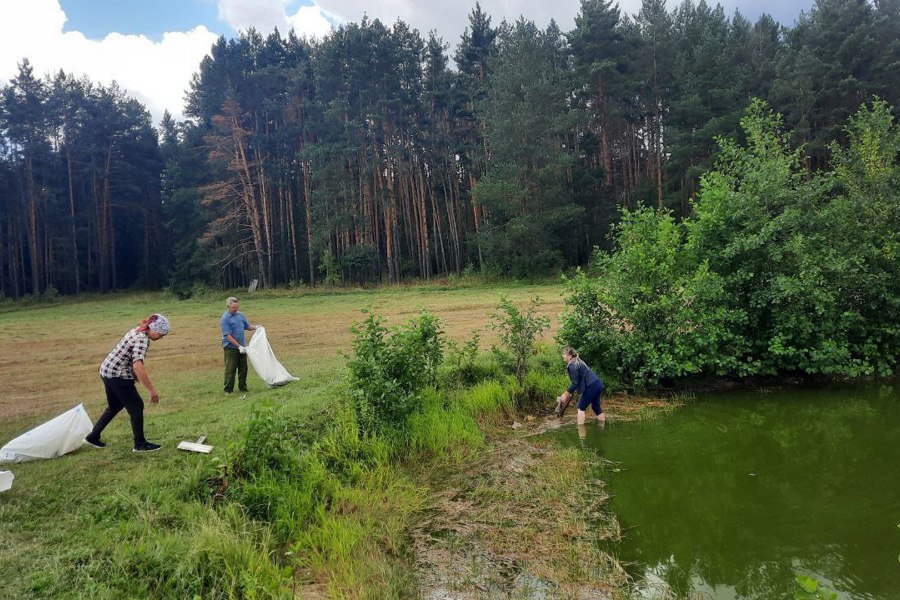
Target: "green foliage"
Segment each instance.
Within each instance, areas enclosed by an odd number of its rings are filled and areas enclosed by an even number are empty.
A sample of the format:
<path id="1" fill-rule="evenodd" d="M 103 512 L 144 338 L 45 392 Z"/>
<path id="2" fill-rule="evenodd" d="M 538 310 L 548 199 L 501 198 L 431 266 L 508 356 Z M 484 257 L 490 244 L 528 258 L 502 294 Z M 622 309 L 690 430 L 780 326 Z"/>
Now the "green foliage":
<path id="1" fill-rule="evenodd" d="M 326 249 L 322 254 L 319 270 L 324 276 L 323 283 L 332 287 L 340 284 L 342 280 L 341 266 L 339 261 L 335 258 L 330 249 Z"/>
<path id="2" fill-rule="evenodd" d="M 574 346 L 584 358 L 602 372 L 616 373 L 623 380 L 641 385 L 658 383 L 661 379 L 682 377 L 699 373 L 726 374 L 736 367 L 732 354 L 722 350 L 741 343 L 731 332 L 731 327 L 742 315 L 723 306 L 723 281 L 704 264 L 696 265 L 685 247 L 683 232 L 670 215 L 645 208 L 634 212 L 625 211 L 618 232 L 618 249 L 611 257 L 598 252 L 596 268 L 602 274 L 594 279 L 580 271 L 567 281 L 569 292 L 566 302 L 568 306 L 558 338 L 561 343 Z"/>
<path id="3" fill-rule="evenodd" d="M 204 536 L 204 562 L 214 585 L 229 585 L 239 597 L 256 598 L 281 597 L 267 594 L 282 593 L 297 568 L 327 579 L 333 594 L 341 595 L 346 590 L 371 590 L 372 597 L 405 597 L 410 580 L 399 572 L 395 553 L 401 552 L 405 533 L 413 513 L 422 507 L 423 493 L 393 466 L 393 459 L 405 448 L 396 441 L 361 431 L 352 412 L 341 409 L 327 426 L 302 427 L 275 409 L 254 412 L 242 442 L 231 454 L 231 461 L 221 466 L 217 487 L 225 488 L 224 503 L 212 517 L 218 538 L 214 543 Z M 454 435 L 473 435 L 473 430 L 455 427 L 443 436 L 431 435 L 430 428 L 448 427 L 436 417 L 430 421 L 420 419 L 415 427 L 417 449 L 430 458 L 429 449 L 448 449 Z M 164 581 L 172 582 L 173 576 L 158 567 L 152 567 Z M 234 522 L 234 533 L 220 525 Z M 265 584 L 257 583 L 259 577 L 267 578 Z M 244 588 L 256 585 L 255 591 Z"/>
<path id="4" fill-rule="evenodd" d="M 547 317 L 535 315 L 541 301 L 537 298 L 533 299 L 527 311 L 523 312 L 506 297 L 502 296 L 492 316 L 492 329 L 498 332 L 502 348 L 492 348 L 501 363 L 512 372 L 521 385 L 528 370 L 528 359 L 534 352 L 536 340 L 550 324 Z"/>
<path id="5" fill-rule="evenodd" d="M 283 418 L 275 407 L 253 408 L 248 420 L 243 442 L 232 461 L 234 477 L 255 477 L 270 471 L 289 471 L 296 466 L 298 458 L 295 447 L 300 441 L 298 434 L 300 426 L 296 421 Z"/>
<path id="6" fill-rule="evenodd" d="M 888 375 L 895 369 L 900 348 L 897 326 L 900 282 L 896 259 L 898 220 L 897 185 L 898 132 L 884 103 L 862 110 L 848 128 L 849 148 L 835 147 L 835 171 L 815 177 L 804 177 L 801 152 L 791 149 L 779 117 L 757 100 L 742 120 L 747 144 L 721 140 L 717 169 L 703 176 L 692 217 L 679 226 L 669 214 L 647 210 L 625 211 L 616 233 L 617 249 L 612 255 L 596 252 L 594 277 L 578 271 L 567 283 L 569 292 L 559 341 L 578 347 L 589 362 L 638 385 L 697 375 L 744 375 L 794 373 L 849 376 Z"/>
<path id="7" fill-rule="evenodd" d="M 361 429 L 365 432 L 399 430 L 418 404 L 421 390 L 435 381 L 437 369 L 443 359 L 444 340 L 438 319 L 423 310 L 418 317 L 391 332 L 385 327 L 383 319 L 370 312 L 363 321 L 353 326 L 354 339 L 353 344 L 354 354 L 348 362 L 350 391 Z"/>
<path id="8" fill-rule="evenodd" d="M 448 340 L 447 344 L 448 348 L 448 363 L 452 370 L 452 377 L 459 385 L 470 385 L 475 382 L 476 374 L 476 365 L 479 353 L 480 333 L 476 330 L 469 339 L 460 344 L 453 340 Z"/>

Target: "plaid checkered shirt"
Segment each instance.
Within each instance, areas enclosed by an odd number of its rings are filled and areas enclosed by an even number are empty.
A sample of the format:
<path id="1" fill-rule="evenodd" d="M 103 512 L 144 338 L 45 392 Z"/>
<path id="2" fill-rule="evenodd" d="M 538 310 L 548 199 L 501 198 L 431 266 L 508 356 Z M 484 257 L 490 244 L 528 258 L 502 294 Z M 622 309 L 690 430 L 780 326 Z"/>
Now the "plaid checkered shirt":
<path id="1" fill-rule="evenodd" d="M 146 332 L 140 332 L 136 329 L 132 329 L 121 339 L 115 347 L 106 357 L 100 366 L 100 376 L 106 378 L 118 378 L 131 379 L 135 378 L 133 365 L 135 361 L 144 360 L 149 348 L 149 338 Z"/>

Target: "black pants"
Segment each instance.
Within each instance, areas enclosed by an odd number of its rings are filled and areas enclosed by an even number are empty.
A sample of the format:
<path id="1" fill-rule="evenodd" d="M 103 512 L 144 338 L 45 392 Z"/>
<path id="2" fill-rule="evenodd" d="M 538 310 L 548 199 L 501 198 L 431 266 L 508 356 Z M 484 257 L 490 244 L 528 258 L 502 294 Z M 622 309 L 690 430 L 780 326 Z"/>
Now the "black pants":
<path id="1" fill-rule="evenodd" d="M 227 394 L 233 392 L 235 381 L 235 373 L 237 373 L 238 384 L 239 390 L 243 392 L 247 391 L 247 382 L 248 362 L 246 354 L 241 354 L 237 348 L 224 347 L 224 353 L 225 369 L 224 390 Z"/>
<path id="2" fill-rule="evenodd" d="M 92 440 L 100 440 L 101 433 L 117 414 L 124 408 L 130 416 L 135 446 L 146 442 L 143 427 L 143 417 L 144 403 L 136 388 L 135 380 L 129 379 L 100 377 L 104 384 L 108 406 L 98 419 L 93 430 L 87 437 Z"/>

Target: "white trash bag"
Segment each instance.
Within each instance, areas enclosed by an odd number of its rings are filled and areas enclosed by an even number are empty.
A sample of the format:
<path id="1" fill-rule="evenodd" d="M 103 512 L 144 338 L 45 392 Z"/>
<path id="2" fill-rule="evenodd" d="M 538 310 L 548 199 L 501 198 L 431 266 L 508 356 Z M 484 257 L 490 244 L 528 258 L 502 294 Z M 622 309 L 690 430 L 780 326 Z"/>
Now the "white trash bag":
<path id="1" fill-rule="evenodd" d="M 264 327 L 258 326 L 249 343 L 246 347 L 246 355 L 254 369 L 270 388 L 300 379 L 291 375 L 276 358 L 268 341 Z"/>
<path id="2" fill-rule="evenodd" d="M 8 490 L 11 488 L 14 478 L 13 472 L 8 471 L 0 471 L 0 493 Z"/>
<path id="3" fill-rule="evenodd" d="M 84 437 L 92 431 L 93 425 L 84 408 L 82 403 L 70 410 L 12 440 L 0 449 L 0 464 L 25 462 L 32 460 L 57 457 L 73 451 L 83 444 Z"/>

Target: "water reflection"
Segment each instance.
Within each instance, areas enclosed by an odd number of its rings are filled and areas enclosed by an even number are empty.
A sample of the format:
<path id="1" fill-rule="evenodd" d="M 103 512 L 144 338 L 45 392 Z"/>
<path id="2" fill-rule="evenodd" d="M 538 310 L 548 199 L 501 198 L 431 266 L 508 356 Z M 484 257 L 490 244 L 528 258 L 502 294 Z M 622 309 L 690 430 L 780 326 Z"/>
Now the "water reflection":
<path id="1" fill-rule="evenodd" d="M 664 597 L 664 589 L 678 597 L 754 600 L 793 597 L 795 573 L 807 574 L 834 588 L 842 599 L 877 600 L 900 599 L 900 529 L 900 478 L 896 477 L 900 456 L 900 399 L 894 389 L 872 388 L 860 390 L 818 390 L 760 396 L 749 394 L 705 399 L 667 418 L 647 422 L 622 424 L 602 432 L 594 426 L 577 430 L 578 442 L 598 449 L 606 458 L 622 463 L 622 472 L 609 473 L 612 507 L 628 533 L 617 549 L 622 560 L 633 562 L 635 574 L 643 576 L 642 598 Z M 571 428 L 555 435 L 575 442 Z"/>

